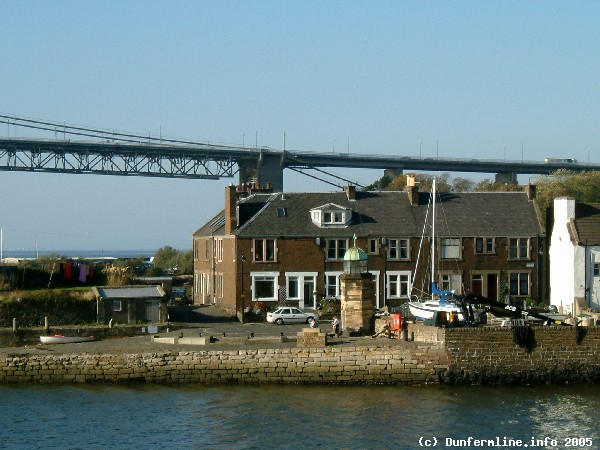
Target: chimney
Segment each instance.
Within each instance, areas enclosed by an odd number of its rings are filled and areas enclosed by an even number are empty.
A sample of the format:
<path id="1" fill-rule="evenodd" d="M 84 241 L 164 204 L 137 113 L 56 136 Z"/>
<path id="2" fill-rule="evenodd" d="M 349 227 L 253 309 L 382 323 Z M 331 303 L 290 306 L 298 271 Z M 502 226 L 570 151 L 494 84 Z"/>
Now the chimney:
<path id="1" fill-rule="evenodd" d="M 224 214 L 225 218 L 225 235 L 231 235 L 233 231 L 237 228 L 237 204 L 238 196 L 236 186 L 231 184 L 225 188 L 225 210 Z"/>
<path id="2" fill-rule="evenodd" d="M 350 200 L 355 200 L 356 198 L 356 187 L 352 185 L 346 185 L 348 186 L 344 186 L 344 190 L 347 196 L 347 199 Z"/>
<path id="3" fill-rule="evenodd" d="M 410 204 L 414 206 L 419 204 L 419 188 L 418 183 L 413 175 L 407 175 L 407 181 L 405 191 L 407 192 Z"/>
<path id="4" fill-rule="evenodd" d="M 530 184 L 528 184 L 525 190 L 528 198 L 528 200 L 534 200 L 536 197 L 536 193 L 537 189 L 536 185 Z"/>

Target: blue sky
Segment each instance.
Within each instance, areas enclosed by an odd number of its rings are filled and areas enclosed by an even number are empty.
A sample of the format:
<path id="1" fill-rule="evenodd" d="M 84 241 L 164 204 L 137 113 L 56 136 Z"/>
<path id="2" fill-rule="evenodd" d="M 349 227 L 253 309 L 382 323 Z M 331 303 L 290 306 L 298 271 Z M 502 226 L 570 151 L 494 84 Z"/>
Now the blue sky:
<path id="1" fill-rule="evenodd" d="M 308 151 L 348 151 L 355 153 L 410 155 L 435 155 L 437 146 L 440 156 L 521 159 L 540 160 L 549 155 L 599 163 L 600 73 L 600 2 L 590 1 L 389 1 L 86 1 L 0 1 L 3 23 L 1 33 L 0 113 L 105 129 L 223 143 L 281 147 L 285 131 L 287 148 Z M 79 249 L 154 249 L 164 245 L 191 249 L 191 234 L 223 206 L 224 188 L 232 179 L 200 181 L 0 172 L 0 224 L 4 232 L 4 253 L 37 247 L 44 250 Z M 330 186 L 286 171 L 284 184 L 289 191 L 332 190 Z M 382 176 L 378 171 L 350 170 L 346 176 L 366 184 Z M 31 131 L 3 127 L 0 136 L 36 137 Z"/>

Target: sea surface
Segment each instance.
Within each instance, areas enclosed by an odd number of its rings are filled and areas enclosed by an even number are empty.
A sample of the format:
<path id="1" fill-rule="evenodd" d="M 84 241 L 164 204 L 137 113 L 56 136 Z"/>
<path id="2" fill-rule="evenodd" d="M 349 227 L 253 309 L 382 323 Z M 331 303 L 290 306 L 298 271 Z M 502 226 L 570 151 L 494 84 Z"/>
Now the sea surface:
<path id="1" fill-rule="evenodd" d="M 100 385 L 0 385 L 0 448 L 13 449 L 299 449 L 325 448 L 330 449 L 507 448 L 600 449 L 600 386 L 474 387 L 420 386 L 363 386 L 201 385 L 170 387 L 150 385 L 128 386 Z"/>

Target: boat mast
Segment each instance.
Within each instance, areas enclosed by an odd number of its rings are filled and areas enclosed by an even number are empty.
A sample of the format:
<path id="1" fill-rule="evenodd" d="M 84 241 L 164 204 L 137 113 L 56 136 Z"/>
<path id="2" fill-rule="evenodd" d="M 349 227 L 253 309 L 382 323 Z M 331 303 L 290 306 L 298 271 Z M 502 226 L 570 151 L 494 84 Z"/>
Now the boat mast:
<path id="1" fill-rule="evenodd" d="M 436 246 L 435 237 L 435 224 L 436 220 L 435 216 L 436 208 L 435 203 L 436 205 L 436 182 L 435 177 L 432 182 L 432 231 L 431 254 L 431 280 L 432 287 L 435 280 L 435 250 Z"/>

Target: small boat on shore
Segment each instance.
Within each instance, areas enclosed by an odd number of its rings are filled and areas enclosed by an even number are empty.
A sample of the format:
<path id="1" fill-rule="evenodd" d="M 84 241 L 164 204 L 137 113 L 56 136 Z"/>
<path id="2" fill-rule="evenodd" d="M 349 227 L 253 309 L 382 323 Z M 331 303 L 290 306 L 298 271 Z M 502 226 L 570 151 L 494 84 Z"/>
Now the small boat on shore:
<path id="1" fill-rule="evenodd" d="M 41 343 L 48 344 L 57 344 L 72 343 L 76 343 L 92 341 L 96 340 L 97 338 L 93 336 L 66 336 L 56 334 L 58 335 L 40 336 Z"/>

